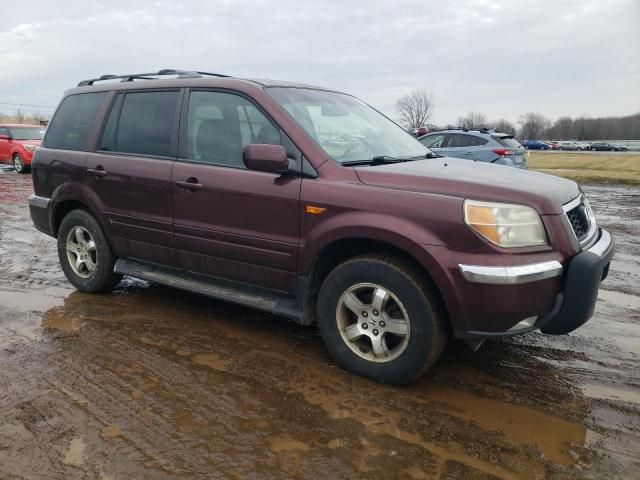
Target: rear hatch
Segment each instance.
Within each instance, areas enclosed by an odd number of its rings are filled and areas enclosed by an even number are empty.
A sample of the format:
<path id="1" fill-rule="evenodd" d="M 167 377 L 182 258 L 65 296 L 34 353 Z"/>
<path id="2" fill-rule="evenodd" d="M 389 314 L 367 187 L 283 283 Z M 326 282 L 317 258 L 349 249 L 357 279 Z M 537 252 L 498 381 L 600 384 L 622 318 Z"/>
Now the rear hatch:
<path id="1" fill-rule="evenodd" d="M 525 155 L 525 148 L 511 135 L 504 133 L 495 133 L 490 136 L 503 147 L 505 151 L 503 156 L 510 159 L 516 167 L 523 168 L 527 168 L 527 163 Z"/>

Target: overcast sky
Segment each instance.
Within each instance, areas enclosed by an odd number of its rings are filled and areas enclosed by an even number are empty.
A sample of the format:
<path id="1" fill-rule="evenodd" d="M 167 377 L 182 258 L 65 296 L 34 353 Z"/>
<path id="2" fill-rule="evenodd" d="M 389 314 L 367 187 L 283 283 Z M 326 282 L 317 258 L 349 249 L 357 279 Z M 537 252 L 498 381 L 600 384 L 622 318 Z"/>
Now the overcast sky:
<path id="1" fill-rule="evenodd" d="M 211 1 L 147 0 L 33 0 L 12 3 L 12 8 L 3 8 L 0 26 L 0 102 L 55 106 L 63 91 L 85 78 L 107 73 L 129 73 L 169 68 L 197 69 L 241 76 L 301 81 L 352 93 L 395 118 L 395 100 L 413 87 L 424 87 L 433 92 L 435 107 L 432 123 L 447 124 L 471 110 L 485 113 L 491 119 L 506 118 L 515 122 L 525 111 L 537 111 L 554 119 L 562 115 L 622 115 L 640 112 L 640 0 L 446 1 L 374 1 L 358 2 L 326 0 Z M 0 112 L 11 112 L 13 107 L 0 103 Z"/>

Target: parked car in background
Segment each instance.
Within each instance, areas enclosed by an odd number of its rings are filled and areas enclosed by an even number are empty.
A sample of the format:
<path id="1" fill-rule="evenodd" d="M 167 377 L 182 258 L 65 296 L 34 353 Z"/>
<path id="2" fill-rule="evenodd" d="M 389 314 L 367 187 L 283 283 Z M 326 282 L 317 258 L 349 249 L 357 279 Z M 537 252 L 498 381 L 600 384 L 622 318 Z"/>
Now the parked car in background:
<path id="1" fill-rule="evenodd" d="M 545 143 L 541 141 L 535 140 L 524 140 L 521 142 L 522 146 L 526 149 L 533 150 L 547 150 L 551 148 Z"/>
<path id="2" fill-rule="evenodd" d="M 0 124 L 0 163 L 12 163 L 17 173 L 26 173 L 30 171 L 32 158 L 35 151 L 39 146 L 44 133 L 44 128 L 41 126 L 18 124 Z"/>
<path id="3" fill-rule="evenodd" d="M 583 149 L 582 145 L 576 142 L 572 141 L 559 141 L 556 145 L 556 149 L 559 150 L 570 150 L 574 151 L 579 150 L 583 150 Z"/>
<path id="4" fill-rule="evenodd" d="M 412 130 L 412 134 L 416 137 L 419 137 L 425 135 L 429 133 L 429 131 L 427 127 L 418 127 L 420 128 L 415 128 Z"/>
<path id="5" fill-rule="evenodd" d="M 628 151 L 628 148 L 625 146 L 618 144 L 614 143 L 613 145 L 619 149 L 618 151 Z"/>
<path id="6" fill-rule="evenodd" d="M 541 173 L 437 156 L 394 122 L 351 95 L 289 82 L 244 79 L 193 72 L 166 70 L 155 73 L 111 75 L 86 80 L 64 94 L 33 161 L 33 194 L 27 199 L 35 227 L 56 238 L 60 265 L 69 282 L 83 292 L 108 292 L 125 274 L 283 316 L 305 325 L 316 324 L 328 350 L 342 367 L 380 382 L 400 384 L 412 381 L 437 361 L 451 334 L 477 348 L 485 340 L 535 331 L 556 335 L 574 331 L 592 316 L 600 283 L 606 277 L 615 246 L 611 235 L 597 224 L 586 197 L 574 181 Z M 493 156 L 524 150 L 511 136 L 494 132 L 452 132 L 440 134 L 453 144 L 477 142 L 479 149 L 499 150 Z M 329 131 L 342 141 L 321 134 Z"/>
<path id="7" fill-rule="evenodd" d="M 617 144 L 606 142 L 591 142 L 591 149 L 594 151 L 625 151 L 627 147 L 623 147 Z"/>
<path id="8" fill-rule="evenodd" d="M 588 151 L 591 150 L 591 144 L 586 142 L 577 141 L 573 142 L 578 145 L 579 145 L 580 149 L 584 151 Z"/>
<path id="9" fill-rule="evenodd" d="M 449 129 L 428 134 L 417 139 L 425 146 L 439 155 L 511 166 L 527 169 L 527 161 L 524 155 L 525 151 L 524 147 L 510 134 L 483 129 L 479 130 L 459 129 Z"/>
<path id="10" fill-rule="evenodd" d="M 557 148 L 557 142 L 553 141 L 543 141 L 543 143 L 544 143 L 548 146 L 550 150 L 556 150 Z"/>

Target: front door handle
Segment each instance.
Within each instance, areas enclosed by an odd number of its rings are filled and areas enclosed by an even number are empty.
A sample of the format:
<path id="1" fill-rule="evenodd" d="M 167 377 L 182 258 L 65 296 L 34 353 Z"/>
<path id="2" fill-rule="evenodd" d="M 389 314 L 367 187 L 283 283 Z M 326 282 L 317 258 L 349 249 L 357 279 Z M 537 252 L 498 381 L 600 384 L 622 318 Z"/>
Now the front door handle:
<path id="1" fill-rule="evenodd" d="M 204 187 L 204 185 L 198 182 L 197 178 L 193 177 L 189 177 L 186 181 L 176 181 L 175 183 L 178 187 L 183 188 L 184 188 L 191 191 L 202 190 Z"/>
<path id="2" fill-rule="evenodd" d="M 91 168 L 86 168 L 87 173 L 91 174 L 97 177 L 103 177 L 109 174 L 108 173 L 101 165 L 98 165 L 95 169 Z"/>

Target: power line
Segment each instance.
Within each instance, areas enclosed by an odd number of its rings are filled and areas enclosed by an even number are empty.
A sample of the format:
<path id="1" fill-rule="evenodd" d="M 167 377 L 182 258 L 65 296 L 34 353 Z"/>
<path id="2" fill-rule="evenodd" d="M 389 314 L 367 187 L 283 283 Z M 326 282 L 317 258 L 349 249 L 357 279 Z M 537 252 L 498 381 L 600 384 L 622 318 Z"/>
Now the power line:
<path id="1" fill-rule="evenodd" d="M 16 103 L 4 102 L 0 102 L 0 105 L 5 105 L 18 107 L 26 107 L 41 108 L 54 109 L 56 108 L 52 106 L 33 104 L 26 104 Z"/>

